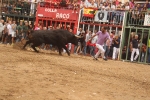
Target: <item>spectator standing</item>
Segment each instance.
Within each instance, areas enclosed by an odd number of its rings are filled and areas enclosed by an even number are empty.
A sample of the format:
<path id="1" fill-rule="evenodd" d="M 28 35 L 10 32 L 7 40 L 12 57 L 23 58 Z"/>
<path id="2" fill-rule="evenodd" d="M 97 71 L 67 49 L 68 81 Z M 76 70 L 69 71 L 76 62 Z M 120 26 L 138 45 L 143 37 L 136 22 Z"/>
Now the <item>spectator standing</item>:
<path id="1" fill-rule="evenodd" d="M 87 33 L 85 37 L 85 39 L 84 50 L 83 54 L 84 53 L 85 56 L 87 52 L 87 45 L 88 47 L 87 42 L 90 40 L 91 36 L 91 31 L 87 31 Z"/>
<path id="2" fill-rule="evenodd" d="M 2 38 L 2 43 L 6 44 L 5 43 L 7 44 L 8 32 L 7 26 L 8 24 L 6 21 L 4 24 L 4 28 Z"/>
<path id="3" fill-rule="evenodd" d="M 97 8 L 97 6 L 95 2 L 93 1 L 95 0 L 92 0 L 89 4 L 88 2 L 88 7 L 93 8 Z"/>
<path id="4" fill-rule="evenodd" d="M 82 28 L 79 28 L 76 35 L 79 36 L 82 32 Z M 74 49 L 74 53 L 76 53 L 78 46 L 75 46 Z M 79 40 L 80 40 L 80 39 L 79 38 Z M 79 42 L 78 43 L 79 45 Z M 80 52 L 81 52 L 81 51 L 80 50 Z"/>
<path id="5" fill-rule="evenodd" d="M 113 55 L 112 59 L 114 60 L 118 58 L 119 50 L 120 40 L 118 36 L 114 36 L 116 37 L 113 39 L 114 44 L 113 51 Z"/>
<path id="6" fill-rule="evenodd" d="M 36 0 L 31 0 L 31 4 L 30 11 L 30 16 L 34 15 L 36 7 L 36 4 L 39 2 Z"/>
<path id="7" fill-rule="evenodd" d="M 38 24 L 35 28 L 34 30 L 40 30 L 40 24 L 38 22 Z"/>
<path id="8" fill-rule="evenodd" d="M 11 25 L 12 23 L 13 22 L 9 21 L 7 27 L 8 32 L 8 36 L 7 41 L 8 39 L 7 44 L 11 44 L 11 42 L 12 34 L 13 30 Z"/>
<path id="9" fill-rule="evenodd" d="M 21 20 L 20 25 L 17 26 L 17 32 L 16 30 L 17 37 L 16 42 L 20 42 L 23 37 L 23 33 L 22 35 L 23 31 L 23 22 Z"/>
<path id="10" fill-rule="evenodd" d="M 4 29 L 4 24 L 3 26 L 4 20 L 0 20 L 0 42 L 2 39 L 2 33 Z"/>
<path id="11" fill-rule="evenodd" d="M 81 32 L 78 36 L 82 37 L 78 39 L 78 46 L 76 50 L 75 48 L 75 53 L 76 55 L 79 51 L 81 54 L 82 50 L 82 45 L 84 41 L 84 36 L 85 32 L 83 32 L 85 31 Z"/>
<path id="12" fill-rule="evenodd" d="M 91 38 L 90 51 L 90 55 L 93 56 L 95 55 L 95 45 L 97 41 L 98 37 L 96 35 L 92 40 Z M 97 30 L 95 30 L 95 31 L 92 35 L 92 36 L 96 34 L 97 32 Z"/>
<path id="13" fill-rule="evenodd" d="M 150 9 L 150 5 L 149 0 L 146 0 L 147 9 Z"/>
<path id="14" fill-rule="evenodd" d="M 135 0 L 130 0 L 129 4 L 130 8 L 130 9 L 134 9 L 135 6 L 134 1 Z"/>
<path id="15" fill-rule="evenodd" d="M 11 24 L 12 30 L 12 46 L 15 42 L 14 40 L 16 36 L 16 30 L 17 24 L 16 26 L 16 21 L 13 21 L 12 26 Z"/>
<path id="16" fill-rule="evenodd" d="M 131 57 L 131 62 L 133 62 L 134 59 L 134 61 L 137 60 L 137 59 L 139 55 L 138 43 L 139 43 L 138 39 L 138 35 L 135 35 L 135 37 L 132 41 L 131 46 L 132 47 L 131 52 L 132 50 Z M 135 57 L 134 56 L 134 55 L 136 51 L 136 56 Z M 133 57 L 135 58 L 133 59 L 133 58 Z"/>
<path id="17" fill-rule="evenodd" d="M 107 61 L 108 55 L 110 52 L 112 44 L 113 36 L 112 32 L 111 34 L 110 32 L 110 38 L 106 41 L 106 45 L 105 58 Z"/>
<path id="18" fill-rule="evenodd" d="M 29 27 L 28 26 L 28 22 L 25 22 L 25 25 L 23 27 L 23 39 L 26 39 Z"/>
<path id="19" fill-rule="evenodd" d="M 78 35 L 82 32 L 82 28 L 79 28 L 76 35 Z"/>
<path id="20" fill-rule="evenodd" d="M 69 52 L 71 52 L 71 48 L 72 44 L 70 43 L 68 43 L 68 48 Z M 72 29 L 68 30 L 72 33 L 73 33 L 73 30 Z"/>
<path id="21" fill-rule="evenodd" d="M 145 58 L 146 51 L 147 47 L 144 43 L 142 46 L 141 57 L 141 62 L 144 62 Z"/>
<path id="22" fill-rule="evenodd" d="M 130 9 L 129 2 L 126 2 L 125 6 L 125 10 L 129 10 Z"/>

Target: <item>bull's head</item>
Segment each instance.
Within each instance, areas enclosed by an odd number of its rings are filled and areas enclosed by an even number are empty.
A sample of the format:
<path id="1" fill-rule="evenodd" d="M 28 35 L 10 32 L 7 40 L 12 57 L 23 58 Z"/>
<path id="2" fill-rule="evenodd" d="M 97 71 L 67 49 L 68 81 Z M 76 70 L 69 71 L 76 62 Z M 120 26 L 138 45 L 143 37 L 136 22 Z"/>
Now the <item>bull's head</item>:
<path id="1" fill-rule="evenodd" d="M 72 44 L 77 45 L 78 45 L 78 39 L 81 38 L 82 38 L 82 37 L 75 35 L 74 35 L 71 41 L 72 41 Z"/>

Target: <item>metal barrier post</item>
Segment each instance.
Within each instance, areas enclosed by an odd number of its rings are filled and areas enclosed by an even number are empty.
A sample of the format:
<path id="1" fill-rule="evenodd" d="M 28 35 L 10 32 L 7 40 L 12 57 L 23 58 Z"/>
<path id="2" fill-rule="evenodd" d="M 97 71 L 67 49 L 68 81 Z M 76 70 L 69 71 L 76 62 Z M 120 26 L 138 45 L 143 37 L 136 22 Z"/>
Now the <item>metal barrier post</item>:
<path id="1" fill-rule="evenodd" d="M 118 58 L 122 59 L 122 55 L 123 45 L 125 38 L 125 36 L 126 32 L 125 34 L 126 30 L 125 31 L 126 27 L 125 26 L 127 22 L 127 12 L 124 12 L 123 21 L 122 27 L 123 25 L 122 32 L 120 42 L 120 50 L 119 55 L 120 57 Z M 111 26 L 111 28 L 112 28 L 112 27 Z M 123 41 L 123 42 L 122 43 L 122 41 Z"/>
<path id="2" fill-rule="evenodd" d="M 116 27 L 116 30 L 115 35 L 118 35 L 118 27 Z"/>
<path id="3" fill-rule="evenodd" d="M 150 55 L 148 55 L 148 51 L 149 53 L 148 49 L 149 49 L 148 45 L 150 45 L 149 43 L 150 35 L 150 27 L 148 30 L 148 34 L 147 45 L 145 57 L 144 61 L 145 60 L 144 64 L 145 63 L 146 65 L 147 59 L 145 59 L 149 57 L 148 56 L 150 56 Z"/>
<path id="4" fill-rule="evenodd" d="M 88 24 L 88 32 L 90 29 L 90 24 Z"/>
<path id="5" fill-rule="evenodd" d="M 110 27 L 109 33 L 111 33 L 112 29 L 112 27 Z"/>
<path id="6" fill-rule="evenodd" d="M 100 24 L 99 26 L 99 30 L 97 31 L 100 31 Z"/>
<path id="7" fill-rule="evenodd" d="M 142 61 L 140 61 L 141 57 L 142 45 L 142 44 L 144 32 L 144 29 L 142 29 L 142 34 L 141 39 L 139 45 L 140 43 L 139 52 L 138 63 Z M 136 32 L 137 34 L 137 30 L 136 28 Z"/>
<path id="8" fill-rule="evenodd" d="M 85 25 L 84 23 L 82 29 L 84 30 Z"/>
<path id="9" fill-rule="evenodd" d="M 95 29 L 95 24 L 93 27 L 93 34 Z"/>
<path id="10" fill-rule="evenodd" d="M 124 60 L 127 60 L 129 51 L 130 49 L 130 38 L 131 28 L 130 28 L 128 40 L 127 51 L 126 55 L 126 59 Z"/>

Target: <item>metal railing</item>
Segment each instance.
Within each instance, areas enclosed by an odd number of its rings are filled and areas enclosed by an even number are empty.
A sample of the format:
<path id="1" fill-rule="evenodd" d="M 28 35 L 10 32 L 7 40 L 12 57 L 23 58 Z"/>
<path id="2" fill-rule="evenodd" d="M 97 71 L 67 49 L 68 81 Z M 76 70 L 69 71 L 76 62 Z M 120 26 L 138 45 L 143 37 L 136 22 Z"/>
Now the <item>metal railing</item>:
<path id="1" fill-rule="evenodd" d="M 83 11 L 82 9 L 81 14 L 82 12 L 80 22 L 85 22 L 90 23 L 88 22 L 103 24 L 105 24 L 118 25 L 122 26 L 124 15 L 125 11 L 116 11 L 118 10 L 114 11 L 110 11 L 98 10 L 95 11 L 94 17 L 92 17 L 84 16 L 84 9 Z"/>
<path id="2" fill-rule="evenodd" d="M 135 10 L 131 10 L 125 13 L 127 14 L 126 17 L 126 26 L 136 26 L 134 27 L 139 26 L 144 26 L 145 15 L 148 14 L 148 11 L 139 11 Z"/>
<path id="3" fill-rule="evenodd" d="M 5 6 L 7 7 L 1 7 L 1 13 L 4 14 L 18 15 L 29 16 L 35 16 L 36 12 L 36 9 L 33 9 L 25 7 L 21 8 L 22 7 L 15 7 L 7 6 L 9 7 Z"/>

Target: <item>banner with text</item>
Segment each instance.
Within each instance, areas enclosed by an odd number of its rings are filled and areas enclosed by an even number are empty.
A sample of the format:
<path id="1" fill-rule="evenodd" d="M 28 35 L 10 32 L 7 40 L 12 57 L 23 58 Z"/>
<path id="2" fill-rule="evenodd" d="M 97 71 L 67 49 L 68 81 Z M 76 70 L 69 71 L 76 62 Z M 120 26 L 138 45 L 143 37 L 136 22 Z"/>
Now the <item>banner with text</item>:
<path id="1" fill-rule="evenodd" d="M 37 16 L 40 17 L 45 17 L 54 18 L 58 18 L 70 20 L 77 20 L 78 18 L 78 13 L 72 13 L 72 10 L 57 9 L 53 8 L 47 8 L 41 7 L 37 12 Z"/>

